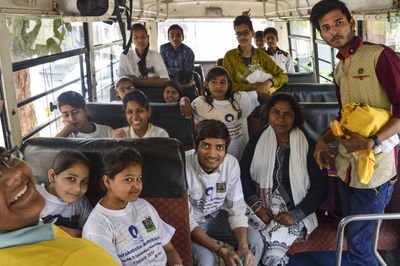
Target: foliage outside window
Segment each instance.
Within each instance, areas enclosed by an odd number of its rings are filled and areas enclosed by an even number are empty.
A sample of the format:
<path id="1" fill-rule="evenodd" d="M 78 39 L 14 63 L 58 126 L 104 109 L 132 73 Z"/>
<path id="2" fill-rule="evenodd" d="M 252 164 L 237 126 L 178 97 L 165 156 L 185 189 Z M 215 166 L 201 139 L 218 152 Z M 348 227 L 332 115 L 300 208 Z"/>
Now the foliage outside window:
<path id="1" fill-rule="evenodd" d="M 55 18 L 16 16 L 9 16 L 5 19 L 8 30 L 11 61 L 16 62 L 37 57 L 59 53 L 66 51 L 84 47 L 83 28 L 81 23 L 69 23 L 63 24 L 60 18 Z M 38 66 L 14 72 L 14 83 L 17 103 L 28 99 L 35 95 L 48 91 L 59 85 L 68 82 L 61 78 L 58 82 L 56 75 L 53 76 L 54 71 L 58 72 L 62 75 L 67 75 L 73 73 L 65 61 L 70 59 L 65 59 L 64 63 L 58 62 Z M 43 97 L 18 108 L 22 134 L 25 135 L 50 119 L 51 114 L 48 109 L 50 99 L 54 104 L 54 99 L 47 98 L 55 96 L 50 94 L 46 97 Z M 75 63 L 78 68 L 79 70 L 79 63 Z M 80 79 L 80 74 L 75 77 Z"/>
<path id="2" fill-rule="evenodd" d="M 289 24 L 289 35 L 296 35 L 308 37 L 312 37 L 310 35 L 310 22 L 305 20 L 297 21 L 290 21 Z"/>
<path id="3" fill-rule="evenodd" d="M 83 27 L 81 23 L 69 23 L 63 24 L 60 18 L 24 17 L 26 16 L 7 16 L 6 24 L 9 31 L 10 43 L 9 44 L 12 62 L 14 62 L 46 55 L 58 53 L 84 47 Z"/>

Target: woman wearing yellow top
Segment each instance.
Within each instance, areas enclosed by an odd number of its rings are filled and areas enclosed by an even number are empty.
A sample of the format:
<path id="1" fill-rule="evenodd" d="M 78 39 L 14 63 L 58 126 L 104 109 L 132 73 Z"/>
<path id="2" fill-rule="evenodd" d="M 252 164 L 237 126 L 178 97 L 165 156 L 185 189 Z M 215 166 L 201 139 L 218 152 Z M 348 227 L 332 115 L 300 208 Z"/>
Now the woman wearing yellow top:
<path id="1" fill-rule="evenodd" d="M 4 148 L 0 146 L 0 266 L 15 266 L 25 265 L 46 266 L 50 265 L 55 266 L 60 265 L 67 266 L 84 265 L 86 266 L 119 265 L 108 253 L 90 241 L 69 236 L 66 232 L 51 223 L 44 223 L 39 220 L 39 215 L 45 204 L 45 200 L 36 189 L 32 171 L 28 164 L 12 155 Z"/>

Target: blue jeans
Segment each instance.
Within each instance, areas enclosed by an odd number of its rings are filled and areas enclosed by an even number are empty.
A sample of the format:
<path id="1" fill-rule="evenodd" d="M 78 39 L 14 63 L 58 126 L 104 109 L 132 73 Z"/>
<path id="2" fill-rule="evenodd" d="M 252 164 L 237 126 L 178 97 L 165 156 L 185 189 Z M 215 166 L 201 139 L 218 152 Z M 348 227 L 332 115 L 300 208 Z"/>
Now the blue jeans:
<path id="1" fill-rule="evenodd" d="M 228 217 L 226 211 L 220 211 L 215 218 L 209 215 L 205 217 L 205 222 L 199 223 L 199 227 L 210 237 L 223 242 L 227 243 L 232 246 L 236 248 L 238 247 L 238 242 L 235 235 L 228 222 Z M 214 253 L 205 247 L 196 243 L 192 241 L 192 246 L 194 261 L 194 265 L 199 266 L 209 266 L 216 265 L 216 261 Z M 255 264 L 253 265 L 258 265 L 260 259 L 264 250 L 264 243 L 260 234 L 258 231 L 249 226 L 247 232 L 247 238 L 249 249 L 255 257 Z"/>
<path id="2" fill-rule="evenodd" d="M 349 187 L 348 185 L 341 180 L 339 180 L 338 185 L 343 214 L 344 216 L 362 214 L 376 214 L 384 212 L 384 208 L 390 200 L 396 179 L 394 178 L 379 186 L 372 189 L 361 189 Z M 373 227 L 374 221 L 358 221 L 349 223 L 347 227 L 347 240 L 349 253 L 347 260 L 356 264 L 356 265 L 369 266 L 374 266 L 379 265 L 371 249 Z"/>

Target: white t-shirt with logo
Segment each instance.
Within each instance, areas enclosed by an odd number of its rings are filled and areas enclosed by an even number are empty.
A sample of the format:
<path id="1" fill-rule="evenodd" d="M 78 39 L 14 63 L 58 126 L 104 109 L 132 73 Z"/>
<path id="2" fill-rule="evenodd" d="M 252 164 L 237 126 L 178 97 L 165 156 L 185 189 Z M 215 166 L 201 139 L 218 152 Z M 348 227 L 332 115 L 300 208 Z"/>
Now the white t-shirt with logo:
<path id="1" fill-rule="evenodd" d="M 133 75 L 139 78 L 143 78 L 139 70 L 138 63 L 140 61 L 140 57 L 137 55 L 136 51 L 131 49 L 125 56 L 122 52 L 120 58 L 118 75 L 121 76 Z M 168 72 L 166 68 L 163 60 L 160 54 L 153 50 L 149 50 L 146 59 L 146 66 L 149 71 L 148 76 L 149 77 L 169 78 Z"/>
<path id="2" fill-rule="evenodd" d="M 42 219 L 48 216 L 58 216 L 56 224 L 58 225 L 65 226 L 71 228 L 82 230 L 83 227 L 92 209 L 91 205 L 85 195 L 84 195 L 72 203 L 66 203 L 60 198 L 56 196 L 49 193 L 46 189 L 44 184 L 39 185 L 35 185 L 40 194 L 44 197 L 46 202 L 44 207 L 40 214 L 40 218 Z"/>
<path id="3" fill-rule="evenodd" d="M 169 243 L 175 231 L 175 229 L 163 221 L 159 216 L 157 212 L 151 204 L 145 200 L 140 198 L 133 202 L 129 202 L 125 208 L 120 210 L 111 210 L 104 207 L 98 203 L 90 215 L 83 229 L 82 237 L 92 241 L 106 250 L 116 261 L 125 266 L 130 265 L 135 265 L 158 266 L 167 264 L 167 257 L 163 247 Z"/>
<path id="4" fill-rule="evenodd" d="M 239 105 L 242 113 L 240 119 L 238 119 L 238 111 L 236 111 L 228 100 L 212 100 L 213 109 L 209 104 L 205 102 L 205 97 L 201 96 L 197 98 L 191 103 L 194 110 L 194 119 L 196 123 L 206 119 L 215 119 L 223 122 L 228 128 L 231 138 L 227 152 L 240 160 L 243 152 L 249 139 L 247 124 L 247 118 L 259 104 L 256 91 L 244 92 L 245 91 L 240 91 L 234 94 L 234 98 Z"/>
<path id="5" fill-rule="evenodd" d="M 203 171 L 198 162 L 197 151 L 193 149 L 185 152 L 186 162 L 186 172 L 188 187 L 188 191 L 190 206 L 190 230 L 192 231 L 198 224 L 204 220 L 204 216 L 209 215 L 216 216 L 219 210 L 225 210 L 228 215 L 228 219 L 231 229 L 239 227 L 248 227 L 247 218 L 245 214 L 246 210 L 240 176 L 240 168 L 237 159 L 227 153 L 225 159 L 213 173 L 209 174 Z"/>
<path id="6" fill-rule="evenodd" d="M 160 127 L 158 127 L 150 123 L 150 130 L 147 132 L 145 134 L 142 138 L 162 137 L 168 138 L 169 136 L 166 130 Z M 134 131 L 131 126 L 127 126 L 122 128 L 124 131 L 127 139 L 128 138 L 136 139 L 140 138 Z"/>
<path id="7" fill-rule="evenodd" d="M 80 132 L 76 133 L 72 133 L 66 137 L 70 138 L 110 138 L 111 136 L 111 131 L 113 130 L 110 126 L 97 124 L 95 123 L 90 123 L 95 127 L 95 131 L 91 133 L 84 133 Z"/>

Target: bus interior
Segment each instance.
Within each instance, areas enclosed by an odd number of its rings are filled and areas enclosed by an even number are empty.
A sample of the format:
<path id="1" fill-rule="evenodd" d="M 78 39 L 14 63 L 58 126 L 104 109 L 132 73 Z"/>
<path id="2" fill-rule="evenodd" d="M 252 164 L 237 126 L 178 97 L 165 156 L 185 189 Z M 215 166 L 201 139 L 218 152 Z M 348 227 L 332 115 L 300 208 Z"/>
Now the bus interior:
<path id="1" fill-rule="evenodd" d="M 191 47 L 195 55 L 195 81 L 198 88 L 202 88 L 205 74 L 229 50 L 237 46 L 232 20 L 245 11 L 249 12 L 255 31 L 275 26 L 279 33 L 278 47 L 290 53 L 295 67 L 295 73 L 288 74 L 289 81 L 278 90 L 294 95 L 300 104 L 305 118 L 305 128 L 315 142 L 326 129 L 330 122 L 337 117 L 338 109 L 333 72 L 339 61 L 336 57 L 338 50 L 328 45 L 309 22 L 310 10 L 318 0 L 202 0 L 198 1 L 180 0 L 107 0 L 107 10 L 102 14 L 82 16 L 77 7 L 77 1 L 65 0 L 1 0 L 0 8 L 0 98 L 4 100 L 1 124 L 0 146 L 8 148 L 20 145 L 27 161 L 31 164 L 36 176 L 40 176 L 40 167 L 45 165 L 55 151 L 67 147 L 75 147 L 81 151 L 95 154 L 107 147 L 105 143 L 99 142 L 98 147 L 85 141 L 52 139 L 63 127 L 62 116 L 57 107 L 56 98 L 63 92 L 72 90 L 81 93 L 86 100 L 91 121 L 117 128 L 127 125 L 121 104 L 110 103 L 118 98 L 114 88 L 118 75 L 119 58 L 130 37 L 129 24 L 143 23 L 149 33 L 150 49 L 158 51 L 161 44 L 168 42 L 167 27 L 178 23 L 185 32 L 183 43 Z M 175 206 L 176 197 L 184 199 L 185 176 L 182 151 L 193 148 L 193 121 L 181 117 L 179 104 L 162 104 L 161 87 L 143 89 L 153 109 L 152 122 L 165 128 L 171 136 L 180 142 L 157 140 L 158 142 L 139 141 L 129 144 L 144 152 L 151 162 L 158 163 L 163 160 L 171 160 L 172 167 L 164 163 L 156 170 L 147 162 L 145 169 L 158 175 L 172 171 L 180 179 L 163 184 L 165 190 L 145 191 L 145 198 L 160 198 L 150 202 L 158 209 L 171 210 L 171 206 Z M 288 253 L 291 259 L 289 265 L 334 265 L 337 248 L 338 226 L 341 216 L 335 178 L 331 175 L 329 182 L 329 194 L 318 212 L 319 226 L 307 241 L 293 244 Z M 356 32 L 363 40 L 389 46 L 400 56 L 400 1 L 396 0 L 345 0 L 356 22 Z M 400 222 L 390 217 L 383 221 L 379 233 L 377 248 L 387 265 L 400 265 Z M 261 131 L 264 119 L 257 109 L 248 119 L 249 134 L 253 135 Z M 400 182 L 397 182 L 390 202 L 385 212 L 391 214 L 400 214 Z M 174 240 L 184 253 L 186 231 L 182 230 L 181 237 Z M 121 7 L 121 26 L 113 8 L 121 2 L 125 3 L 125 7 Z M 202 91 L 184 91 L 191 100 L 200 95 Z M 172 148 L 171 159 L 163 155 L 167 146 Z M 190 266 L 191 259 L 186 255 L 185 263 Z M 116 145 L 121 145 L 119 141 L 109 140 Z M 173 221 L 173 225 L 180 226 L 180 221 Z M 94 191 L 93 195 L 93 202 L 98 199 Z M 164 202 L 162 198 L 174 198 Z M 344 251 L 348 248 L 344 240 Z M 174 219 L 170 212 L 168 219 Z M 184 215 L 184 210 L 176 216 Z"/>

